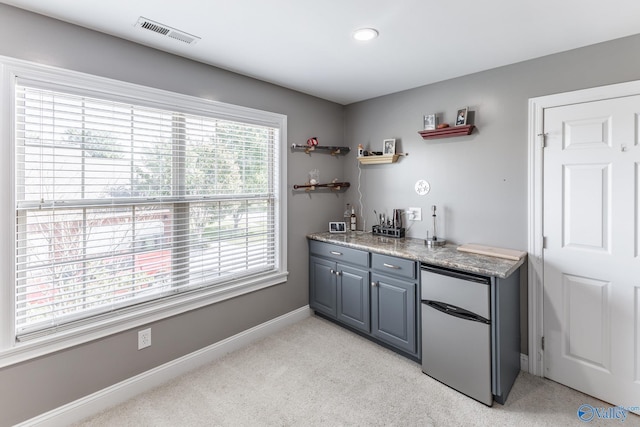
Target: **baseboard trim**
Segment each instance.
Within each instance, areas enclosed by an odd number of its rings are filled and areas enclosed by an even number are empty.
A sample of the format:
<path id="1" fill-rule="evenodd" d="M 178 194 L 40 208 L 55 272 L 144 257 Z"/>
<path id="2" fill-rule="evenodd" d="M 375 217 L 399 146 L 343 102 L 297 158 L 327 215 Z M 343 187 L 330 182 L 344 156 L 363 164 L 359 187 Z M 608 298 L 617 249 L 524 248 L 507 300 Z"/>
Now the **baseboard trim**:
<path id="1" fill-rule="evenodd" d="M 121 403 L 172 379 L 213 361 L 229 353 L 242 348 L 258 340 L 268 336 L 311 315 L 310 306 L 305 306 L 247 330 L 221 341 L 118 383 L 97 392 L 18 424 L 16 427 L 36 426 L 51 427 L 65 426 L 74 423 L 108 408 Z"/>
<path id="2" fill-rule="evenodd" d="M 528 355 L 524 354 L 521 353 L 520 356 L 521 367 L 520 369 L 525 372 L 529 372 L 529 359 Z"/>

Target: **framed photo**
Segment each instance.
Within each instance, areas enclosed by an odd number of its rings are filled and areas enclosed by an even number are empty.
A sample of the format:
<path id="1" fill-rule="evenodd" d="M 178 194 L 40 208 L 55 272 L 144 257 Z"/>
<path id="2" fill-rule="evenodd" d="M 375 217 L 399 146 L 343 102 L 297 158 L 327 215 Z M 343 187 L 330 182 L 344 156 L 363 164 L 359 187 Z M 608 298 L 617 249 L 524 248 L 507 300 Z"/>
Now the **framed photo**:
<path id="1" fill-rule="evenodd" d="M 346 223 L 344 222 L 329 222 L 329 229 L 330 233 L 346 233 Z"/>
<path id="2" fill-rule="evenodd" d="M 386 155 L 391 155 L 395 154 L 395 148 L 396 140 L 394 139 L 385 139 L 383 142 L 383 154 Z"/>
<path id="3" fill-rule="evenodd" d="M 456 116 L 455 126 L 459 126 L 466 125 L 467 123 L 468 107 L 466 107 L 458 110 Z"/>
<path id="4" fill-rule="evenodd" d="M 436 114 L 430 114 L 428 115 L 424 115 L 424 130 L 435 130 L 437 125 L 437 119 Z"/>

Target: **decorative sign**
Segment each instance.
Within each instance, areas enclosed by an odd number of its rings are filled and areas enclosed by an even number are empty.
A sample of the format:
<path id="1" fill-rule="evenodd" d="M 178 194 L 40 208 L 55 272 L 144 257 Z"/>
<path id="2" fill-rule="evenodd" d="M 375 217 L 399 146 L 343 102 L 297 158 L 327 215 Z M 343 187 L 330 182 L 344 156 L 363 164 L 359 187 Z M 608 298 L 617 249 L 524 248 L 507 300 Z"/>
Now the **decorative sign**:
<path id="1" fill-rule="evenodd" d="M 423 196 L 430 192 L 430 184 L 425 180 L 418 180 L 415 185 L 415 190 L 417 194 Z"/>

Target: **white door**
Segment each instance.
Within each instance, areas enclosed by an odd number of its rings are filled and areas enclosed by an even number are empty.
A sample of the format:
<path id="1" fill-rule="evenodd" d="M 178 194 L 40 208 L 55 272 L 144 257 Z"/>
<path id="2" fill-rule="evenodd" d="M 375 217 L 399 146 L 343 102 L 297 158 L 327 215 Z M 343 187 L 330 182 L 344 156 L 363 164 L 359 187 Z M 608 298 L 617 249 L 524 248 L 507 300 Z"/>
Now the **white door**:
<path id="1" fill-rule="evenodd" d="M 544 364 L 546 377 L 616 405 L 632 407 L 640 404 L 640 186 L 640 149 L 638 142 L 640 119 L 640 95 L 544 109 L 544 128 L 546 143 L 543 153 L 543 227 L 546 244 L 544 251 Z"/>

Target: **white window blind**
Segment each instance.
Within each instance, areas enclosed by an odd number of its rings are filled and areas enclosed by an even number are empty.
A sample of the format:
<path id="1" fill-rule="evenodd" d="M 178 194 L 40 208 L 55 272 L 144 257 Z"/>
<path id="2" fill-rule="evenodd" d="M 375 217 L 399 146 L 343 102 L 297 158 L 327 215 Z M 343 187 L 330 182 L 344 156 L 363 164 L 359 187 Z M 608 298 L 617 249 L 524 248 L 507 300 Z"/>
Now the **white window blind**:
<path id="1" fill-rule="evenodd" d="M 277 256 L 277 189 L 279 128 L 254 121 L 189 113 L 165 108 L 154 108 L 148 100 L 138 103 L 88 91 L 59 89 L 48 84 L 18 79 L 15 88 L 15 141 L 16 257 L 15 328 L 17 337 L 22 340 L 67 326 L 115 313 L 121 309 L 183 292 L 216 286 L 278 269 Z"/>

